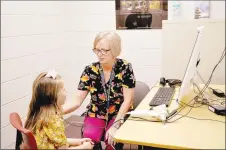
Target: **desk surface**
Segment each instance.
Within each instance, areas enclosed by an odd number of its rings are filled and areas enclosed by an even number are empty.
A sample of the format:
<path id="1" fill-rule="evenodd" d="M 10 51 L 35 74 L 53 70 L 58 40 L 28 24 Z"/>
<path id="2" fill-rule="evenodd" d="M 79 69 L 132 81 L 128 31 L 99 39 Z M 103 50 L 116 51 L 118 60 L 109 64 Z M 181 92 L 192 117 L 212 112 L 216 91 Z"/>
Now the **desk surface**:
<path id="1" fill-rule="evenodd" d="M 200 120 L 194 119 L 187 117 L 183 117 L 175 122 L 163 124 L 162 122 L 152 122 L 142 121 L 128 120 L 119 128 L 114 137 L 115 141 L 125 143 L 142 145 L 147 146 L 152 146 L 156 147 L 178 149 L 182 148 L 203 149 L 225 149 L 225 123 L 207 120 Z M 201 119 L 210 119 L 217 120 L 225 122 L 225 116 L 219 116 L 208 110 L 207 105 L 202 106 L 197 108 L 193 108 L 187 116 L 193 117 Z M 135 110 L 145 110 L 150 109 L 149 103 L 157 91 L 160 86 L 154 86 L 144 99 L 138 106 Z M 225 85 L 210 85 L 210 87 L 220 89 L 225 91 Z M 190 109 L 190 107 L 186 107 L 179 114 L 186 114 Z M 178 94 L 179 89 L 177 87 L 175 95 L 175 98 Z M 171 103 L 170 107 L 175 104 L 175 99 Z M 173 120 L 181 116 L 177 115 L 171 120 Z M 128 119 L 132 119 L 131 117 Z"/>

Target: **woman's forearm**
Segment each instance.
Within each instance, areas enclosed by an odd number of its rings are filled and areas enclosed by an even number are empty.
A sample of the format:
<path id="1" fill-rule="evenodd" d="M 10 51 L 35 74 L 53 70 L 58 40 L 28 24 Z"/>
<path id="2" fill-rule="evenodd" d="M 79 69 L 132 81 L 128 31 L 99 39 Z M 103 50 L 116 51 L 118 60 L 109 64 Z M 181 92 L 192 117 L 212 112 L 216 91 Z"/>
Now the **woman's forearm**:
<path id="1" fill-rule="evenodd" d="M 72 112 L 74 111 L 81 106 L 84 100 L 89 92 L 90 91 L 83 91 L 79 90 L 76 92 L 75 99 L 73 102 L 69 102 L 65 104 L 64 104 L 62 108 L 63 108 L 63 114 L 67 114 Z"/>
<path id="2" fill-rule="evenodd" d="M 121 121 L 120 121 L 128 111 L 130 109 L 131 105 L 131 101 L 124 101 L 121 106 L 117 115 L 115 119 L 115 124 L 114 122 L 113 126 L 120 125 L 121 123 Z"/>
<path id="3" fill-rule="evenodd" d="M 75 103 L 67 102 L 69 103 L 65 103 L 62 107 L 63 111 L 63 114 L 67 114 L 72 112 L 76 110 L 76 109 L 80 107 L 80 104 L 79 103 Z"/>
<path id="4" fill-rule="evenodd" d="M 63 108 L 63 114 L 67 114 L 72 112 L 74 111 L 81 106 L 87 95 L 88 95 L 89 91 L 87 91 L 77 90 L 75 98 L 75 101 L 66 103 L 67 104 L 64 104 L 62 108 Z"/>
<path id="5" fill-rule="evenodd" d="M 124 100 L 120 108 L 117 116 L 116 117 L 114 126 L 115 124 L 116 126 L 121 124 L 121 121 L 120 121 L 128 111 L 130 108 L 132 104 L 134 97 L 134 87 L 133 89 L 123 88 L 123 92 Z"/>

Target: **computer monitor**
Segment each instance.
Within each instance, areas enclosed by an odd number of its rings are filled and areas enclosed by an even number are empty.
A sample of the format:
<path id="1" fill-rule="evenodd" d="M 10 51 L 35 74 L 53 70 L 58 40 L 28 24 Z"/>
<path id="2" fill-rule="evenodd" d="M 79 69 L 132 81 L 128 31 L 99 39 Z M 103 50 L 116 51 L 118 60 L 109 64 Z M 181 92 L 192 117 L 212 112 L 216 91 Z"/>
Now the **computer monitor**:
<path id="1" fill-rule="evenodd" d="M 193 84 L 193 80 L 197 72 L 197 68 L 200 61 L 200 40 L 203 33 L 204 27 L 205 26 L 199 26 L 197 29 L 197 35 L 193 49 L 187 66 L 182 82 L 179 92 L 176 108 L 174 108 L 174 110 L 179 108 L 180 106 L 180 102 L 185 99 L 187 98 Z"/>

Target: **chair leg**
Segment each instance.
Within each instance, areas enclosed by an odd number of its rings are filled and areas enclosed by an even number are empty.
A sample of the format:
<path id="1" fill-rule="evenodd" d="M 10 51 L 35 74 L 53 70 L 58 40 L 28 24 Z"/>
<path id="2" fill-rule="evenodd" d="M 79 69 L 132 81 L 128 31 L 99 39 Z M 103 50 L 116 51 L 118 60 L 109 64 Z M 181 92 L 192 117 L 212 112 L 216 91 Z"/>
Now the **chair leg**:
<path id="1" fill-rule="evenodd" d="M 122 150 L 124 146 L 124 144 L 122 143 L 116 143 L 115 148 L 117 150 Z"/>
<path id="2" fill-rule="evenodd" d="M 143 146 L 142 145 L 138 145 L 138 150 L 142 150 L 143 148 Z"/>
<path id="3" fill-rule="evenodd" d="M 22 133 L 18 130 L 17 129 L 16 136 L 16 143 L 15 148 L 16 150 L 20 150 L 20 145 L 22 144 L 23 140 Z"/>

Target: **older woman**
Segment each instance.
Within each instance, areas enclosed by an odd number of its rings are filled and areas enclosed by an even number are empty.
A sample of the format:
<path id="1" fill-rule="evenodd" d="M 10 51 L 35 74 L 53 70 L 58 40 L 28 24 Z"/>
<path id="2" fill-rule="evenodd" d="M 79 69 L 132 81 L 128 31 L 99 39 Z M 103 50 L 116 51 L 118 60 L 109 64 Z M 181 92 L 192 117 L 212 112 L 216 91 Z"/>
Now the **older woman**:
<path id="1" fill-rule="evenodd" d="M 121 39 L 116 33 L 112 32 L 100 32 L 96 37 L 94 41 L 93 48 L 93 52 L 96 54 L 99 61 L 85 67 L 80 79 L 79 86 L 78 84 L 77 98 L 74 104 L 64 108 L 64 113 L 69 113 L 73 111 L 79 107 L 82 103 L 86 97 L 89 92 L 91 96 L 90 104 L 87 107 L 84 123 L 84 131 L 83 136 L 91 138 L 95 142 L 100 142 L 103 134 L 105 133 L 105 140 L 106 144 L 112 145 L 114 143 L 112 138 L 120 124 L 120 120 L 124 115 L 127 112 L 132 108 L 132 103 L 134 95 L 135 79 L 131 63 L 130 63 L 125 60 L 117 58 L 121 51 Z"/>

